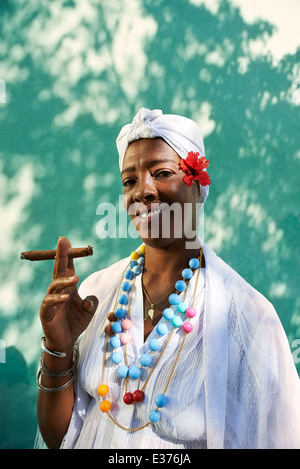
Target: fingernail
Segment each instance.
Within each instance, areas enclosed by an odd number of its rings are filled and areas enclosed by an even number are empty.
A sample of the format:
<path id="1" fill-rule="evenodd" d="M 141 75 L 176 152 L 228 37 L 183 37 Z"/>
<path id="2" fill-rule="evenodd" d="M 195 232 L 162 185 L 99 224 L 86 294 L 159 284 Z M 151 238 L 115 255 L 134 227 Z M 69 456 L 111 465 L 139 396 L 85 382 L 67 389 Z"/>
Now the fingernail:
<path id="1" fill-rule="evenodd" d="M 65 299 L 69 297 L 69 295 L 67 294 L 61 294 L 60 297 L 61 299 Z"/>
<path id="2" fill-rule="evenodd" d="M 89 299 L 86 299 L 84 302 L 84 306 L 83 304 L 84 309 L 89 310 L 93 309 L 94 305 L 93 301 Z"/>
<path id="3" fill-rule="evenodd" d="M 70 276 L 72 277 L 68 277 L 68 280 L 74 280 L 76 276 Z"/>
<path id="4" fill-rule="evenodd" d="M 88 300 L 89 302 L 89 309 L 95 308 L 94 307 L 94 302 L 92 300 Z"/>

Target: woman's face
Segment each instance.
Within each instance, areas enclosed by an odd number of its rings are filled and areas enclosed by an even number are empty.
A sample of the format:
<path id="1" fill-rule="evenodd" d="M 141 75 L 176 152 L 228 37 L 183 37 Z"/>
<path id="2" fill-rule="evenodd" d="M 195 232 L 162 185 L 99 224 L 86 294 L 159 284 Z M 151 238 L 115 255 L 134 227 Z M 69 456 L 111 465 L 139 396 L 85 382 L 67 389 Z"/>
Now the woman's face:
<path id="1" fill-rule="evenodd" d="M 197 212 L 197 204 L 199 197 L 198 188 L 195 184 L 189 188 L 183 181 L 184 174 L 178 167 L 180 159 L 176 152 L 163 140 L 159 138 L 152 139 L 142 139 L 131 143 L 126 151 L 122 171 L 122 178 L 124 197 L 124 205 L 134 225 L 142 240 L 147 244 L 155 246 L 165 246 L 176 239 L 195 239 Z"/>

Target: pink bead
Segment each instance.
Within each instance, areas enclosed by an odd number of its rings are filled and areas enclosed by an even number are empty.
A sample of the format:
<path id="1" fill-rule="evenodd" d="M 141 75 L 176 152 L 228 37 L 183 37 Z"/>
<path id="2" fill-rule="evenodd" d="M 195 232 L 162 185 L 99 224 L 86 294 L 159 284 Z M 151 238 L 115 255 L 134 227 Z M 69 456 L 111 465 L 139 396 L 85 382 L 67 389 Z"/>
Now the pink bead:
<path id="1" fill-rule="evenodd" d="M 196 316 L 196 311 L 193 307 L 189 307 L 185 312 L 185 313 L 187 316 L 188 317 L 192 318 Z"/>
<path id="2" fill-rule="evenodd" d="M 183 323 L 182 328 L 184 332 L 189 333 L 193 330 L 193 325 L 188 321 L 187 321 Z"/>
<path id="3" fill-rule="evenodd" d="M 121 342 L 125 345 L 129 343 L 131 339 L 129 334 L 125 333 L 124 333 L 122 334 L 121 334 L 120 338 Z"/>
<path id="4" fill-rule="evenodd" d="M 122 321 L 122 328 L 125 330 L 129 330 L 132 326 L 132 324 L 130 320 L 128 319 L 126 319 Z"/>

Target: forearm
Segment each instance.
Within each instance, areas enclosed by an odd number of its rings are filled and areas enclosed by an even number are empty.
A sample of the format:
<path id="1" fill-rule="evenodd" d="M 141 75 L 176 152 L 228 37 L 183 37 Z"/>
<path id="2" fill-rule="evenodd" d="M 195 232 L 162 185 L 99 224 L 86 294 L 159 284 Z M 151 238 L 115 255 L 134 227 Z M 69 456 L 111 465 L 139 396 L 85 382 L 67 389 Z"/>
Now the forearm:
<path id="1" fill-rule="evenodd" d="M 74 403 L 74 388 L 73 381 L 76 371 L 76 363 L 73 367 L 73 345 L 89 325 L 98 306 L 98 299 L 94 296 L 89 296 L 83 299 L 78 295 L 77 285 L 80 279 L 76 276 L 72 259 L 70 255 L 71 243 L 64 237 L 60 237 L 57 244 L 57 250 L 50 255 L 55 257 L 52 280 L 42 301 L 40 311 L 41 324 L 46 338 L 41 344 L 44 351 L 38 373 L 37 381 L 40 391 L 38 396 L 37 409 L 39 426 L 44 440 L 49 448 L 59 448 L 63 438 L 67 431 L 72 414 Z M 49 251 L 45 258 L 49 258 Z"/>
<path id="2" fill-rule="evenodd" d="M 68 428 L 71 417 L 74 404 L 74 386 L 72 381 L 67 387 L 56 392 L 49 392 L 45 390 L 39 390 L 37 402 L 37 412 L 39 427 L 43 438 L 47 446 L 52 449 L 59 448 Z M 69 351 L 65 358 L 51 356 L 46 353 L 42 354 L 45 367 L 50 370 L 57 372 L 57 373 L 72 369 L 73 364 L 72 359 L 72 351 Z M 71 381 L 74 375 L 70 374 L 64 377 L 53 377 L 42 374 L 40 382 L 44 389 L 51 390 L 63 387 L 67 383 Z"/>

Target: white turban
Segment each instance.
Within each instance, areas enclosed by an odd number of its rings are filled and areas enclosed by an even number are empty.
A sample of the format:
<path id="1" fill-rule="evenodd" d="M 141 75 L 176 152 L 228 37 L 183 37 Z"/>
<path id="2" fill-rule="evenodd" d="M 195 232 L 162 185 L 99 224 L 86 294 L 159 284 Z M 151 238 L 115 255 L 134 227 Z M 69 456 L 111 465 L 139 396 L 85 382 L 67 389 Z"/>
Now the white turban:
<path id="1" fill-rule="evenodd" d="M 131 142 L 145 138 L 155 138 L 159 137 L 172 147 L 179 157 L 185 159 L 190 151 L 199 152 L 199 157 L 205 156 L 205 152 L 203 138 L 199 126 L 192 120 L 182 116 L 169 114 L 163 114 L 161 110 L 150 110 L 145 108 L 141 108 L 136 115 L 131 123 L 126 125 L 121 129 L 116 142 L 119 155 L 119 164 L 120 170 L 122 170 L 123 162 L 127 148 Z M 204 186 L 201 190 L 201 202 L 204 203 L 209 191 L 209 186 Z"/>

